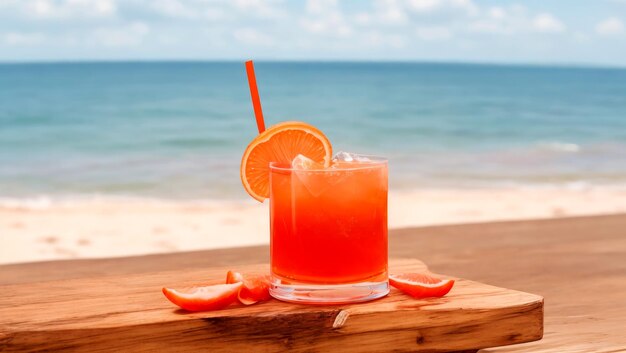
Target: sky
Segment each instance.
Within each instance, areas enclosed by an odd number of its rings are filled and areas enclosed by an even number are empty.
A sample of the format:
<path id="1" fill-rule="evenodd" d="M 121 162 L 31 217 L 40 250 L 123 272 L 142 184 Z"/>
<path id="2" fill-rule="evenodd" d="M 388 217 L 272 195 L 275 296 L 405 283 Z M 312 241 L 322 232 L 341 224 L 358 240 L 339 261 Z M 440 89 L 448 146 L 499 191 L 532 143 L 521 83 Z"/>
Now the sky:
<path id="1" fill-rule="evenodd" d="M 529 0 L 501 1 L 479 0 L 365 0 L 361 1 L 315 0 L 301 1 L 269 0 L 0 0 L 0 62 L 111 60 L 239 60 L 251 58 L 258 60 L 353 60 L 477 62 L 626 66 L 626 0 Z"/>

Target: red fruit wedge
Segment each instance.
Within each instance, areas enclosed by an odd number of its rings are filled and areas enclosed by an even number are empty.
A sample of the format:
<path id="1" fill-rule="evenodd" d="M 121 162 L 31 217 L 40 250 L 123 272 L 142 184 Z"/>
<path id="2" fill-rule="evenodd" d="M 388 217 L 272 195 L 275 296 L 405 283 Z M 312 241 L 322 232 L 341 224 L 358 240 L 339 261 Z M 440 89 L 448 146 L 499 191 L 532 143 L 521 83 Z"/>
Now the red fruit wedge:
<path id="1" fill-rule="evenodd" d="M 245 305 L 250 305 L 262 301 L 269 300 L 271 297 L 269 293 L 269 286 L 270 278 L 268 275 L 258 276 L 253 276 L 245 277 L 238 272 L 228 271 L 226 279 L 227 283 L 234 283 L 241 282 L 242 286 L 238 294 L 238 298 L 241 303 Z"/>
<path id="2" fill-rule="evenodd" d="M 265 301 L 271 298 L 269 291 L 269 282 L 270 280 L 268 275 L 263 276 L 255 276 L 248 278 L 244 279 L 242 287 L 239 292 L 238 298 L 241 303 L 245 305 L 250 305 L 256 303 L 260 301 Z"/>
<path id="3" fill-rule="evenodd" d="M 190 287 L 179 289 L 162 288 L 163 293 L 171 302 L 188 311 L 201 311 L 216 310 L 224 308 L 236 301 L 239 291 L 242 286 L 241 282 L 237 283 L 212 285 L 199 287 Z"/>
<path id="4" fill-rule="evenodd" d="M 441 297 L 445 295 L 450 291 L 454 284 L 454 280 L 448 279 L 441 279 L 421 273 L 404 273 L 406 274 L 392 275 L 389 276 L 389 281 L 392 286 L 416 298 Z"/>

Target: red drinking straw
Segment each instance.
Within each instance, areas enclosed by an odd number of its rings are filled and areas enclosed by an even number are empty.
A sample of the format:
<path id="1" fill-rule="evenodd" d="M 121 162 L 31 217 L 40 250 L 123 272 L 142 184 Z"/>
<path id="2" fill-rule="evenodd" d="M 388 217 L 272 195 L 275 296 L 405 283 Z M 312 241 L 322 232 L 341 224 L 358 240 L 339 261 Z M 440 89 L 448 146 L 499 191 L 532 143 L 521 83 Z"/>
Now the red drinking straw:
<path id="1" fill-rule="evenodd" d="M 261 104 L 256 81 L 253 62 L 254 61 L 250 60 L 245 62 L 249 85 L 252 102 L 257 125 L 259 133 L 265 132 L 265 127 Z"/>

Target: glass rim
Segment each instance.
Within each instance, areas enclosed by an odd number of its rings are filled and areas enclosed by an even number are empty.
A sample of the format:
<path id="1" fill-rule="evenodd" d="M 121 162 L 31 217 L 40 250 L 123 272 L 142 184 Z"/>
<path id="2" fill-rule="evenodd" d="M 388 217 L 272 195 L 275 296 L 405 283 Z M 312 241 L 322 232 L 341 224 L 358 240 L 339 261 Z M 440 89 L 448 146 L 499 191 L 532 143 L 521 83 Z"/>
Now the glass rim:
<path id="1" fill-rule="evenodd" d="M 363 161 L 359 162 L 358 161 L 359 165 L 352 166 L 333 169 L 334 168 L 316 169 L 297 169 L 291 166 L 279 165 L 278 166 L 279 162 L 270 162 L 269 167 L 271 172 L 272 170 L 283 171 L 299 171 L 304 172 L 323 173 L 348 171 L 361 170 L 372 169 L 380 167 L 388 164 L 388 159 L 384 157 L 374 155 L 358 154 L 360 156 L 368 158 L 368 161 Z"/>

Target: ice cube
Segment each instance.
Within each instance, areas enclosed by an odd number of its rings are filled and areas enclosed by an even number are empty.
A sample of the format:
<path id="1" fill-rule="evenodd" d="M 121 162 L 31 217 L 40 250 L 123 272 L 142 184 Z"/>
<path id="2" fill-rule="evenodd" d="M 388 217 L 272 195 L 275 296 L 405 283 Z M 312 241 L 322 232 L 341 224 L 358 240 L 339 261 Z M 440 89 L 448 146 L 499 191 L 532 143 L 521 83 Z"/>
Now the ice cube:
<path id="1" fill-rule="evenodd" d="M 371 162 L 370 158 L 364 155 L 363 155 L 341 151 L 334 155 L 332 162 L 336 162 Z"/>
<path id="2" fill-rule="evenodd" d="M 294 169 L 292 175 L 292 182 L 300 184 L 314 197 L 318 197 L 324 193 L 329 191 L 332 187 L 345 179 L 345 173 L 341 173 L 324 168 L 323 163 L 318 163 L 305 156 L 300 154 L 292 160 L 292 168 Z"/>
<path id="3" fill-rule="evenodd" d="M 324 168 L 323 164 L 318 163 L 307 157 L 301 154 L 298 154 L 292 161 L 291 166 L 292 164 L 292 168 L 299 170 L 311 170 L 322 169 Z"/>
<path id="4" fill-rule="evenodd" d="M 351 162 L 354 160 L 353 155 L 353 154 L 347 152 L 339 151 L 341 152 L 336 153 L 334 157 L 333 156 L 333 161 L 340 161 L 347 162 Z"/>

